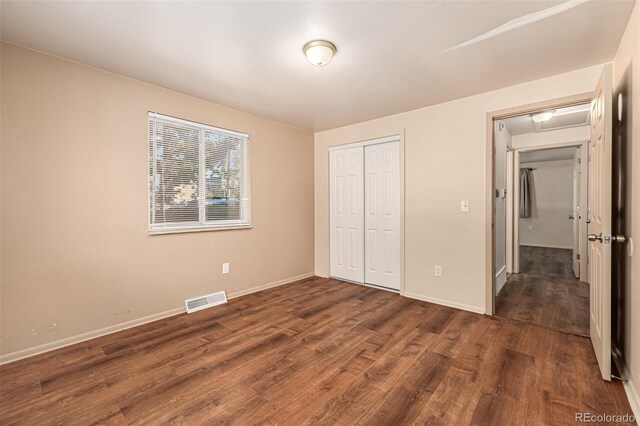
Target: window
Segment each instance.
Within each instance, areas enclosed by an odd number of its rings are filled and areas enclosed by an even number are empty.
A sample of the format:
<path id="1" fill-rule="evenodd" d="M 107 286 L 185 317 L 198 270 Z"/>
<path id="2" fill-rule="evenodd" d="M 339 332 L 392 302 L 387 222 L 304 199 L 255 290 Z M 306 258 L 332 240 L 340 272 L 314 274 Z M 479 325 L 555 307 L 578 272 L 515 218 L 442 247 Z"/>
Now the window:
<path id="1" fill-rule="evenodd" d="M 247 149 L 248 135 L 150 112 L 148 116 L 149 160 L 149 231 L 161 232 L 238 227 L 249 226 L 248 155 Z"/>

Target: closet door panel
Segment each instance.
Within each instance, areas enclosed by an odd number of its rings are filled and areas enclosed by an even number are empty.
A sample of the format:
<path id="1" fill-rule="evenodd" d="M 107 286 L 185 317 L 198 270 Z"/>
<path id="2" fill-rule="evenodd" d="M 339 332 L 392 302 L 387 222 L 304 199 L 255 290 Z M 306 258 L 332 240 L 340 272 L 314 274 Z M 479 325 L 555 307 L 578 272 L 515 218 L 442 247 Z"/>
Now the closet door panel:
<path id="1" fill-rule="evenodd" d="M 365 200 L 365 283 L 399 290 L 400 284 L 400 174 L 399 142 L 388 142 L 379 144 L 365 146 L 364 150 Z"/>
<path id="2" fill-rule="evenodd" d="M 330 276 L 356 282 L 364 283 L 364 193 L 363 170 L 363 147 L 356 147 L 330 151 Z"/>

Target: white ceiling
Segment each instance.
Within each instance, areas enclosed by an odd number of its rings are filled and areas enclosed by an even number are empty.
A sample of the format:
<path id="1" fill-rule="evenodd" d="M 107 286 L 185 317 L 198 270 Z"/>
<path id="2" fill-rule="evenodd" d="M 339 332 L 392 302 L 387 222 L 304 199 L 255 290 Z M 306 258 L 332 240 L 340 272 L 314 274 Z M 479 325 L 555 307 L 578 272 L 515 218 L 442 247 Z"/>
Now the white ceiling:
<path id="1" fill-rule="evenodd" d="M 539 150 L 524 152 L 520 153 L 520 164 L 527 163 L 538 162 L 573 159 L 574 154 L 576 151 L 576 147 L 568 147 L 566 148 L 559 148 Z"/>
<path id="2" fill-rule="evenodd" d="M 531 133 L 536 133 L 566 128 L 586 125 L 590 124 L 590 105 L 586 104 L 556 109 L 553 117 L 546 121 L 539 123 L 534 122 L 529 114 L 523 115 L 502 120 L 509 131 L 512 135 L 519 135 Z"/>
<path id="3" fill-rule="evenodd" d="M 1 35 L 3 40 L 66 58 L 307 129 L 322 130 L 393 114 L 609 61 L 613 56 L 633 6 L 633 1 L 589 1 L 558 14 L 483 41 L 444 53 L 440 52 L 478 36 L 518 17 L 560 4 L 556 1 L 522 1 L 336 2 L 194 2 L 190 1 L 124 2 L 2 1 Z M 302 45 L 314 38 L 325 38 L 337 44 L 338 54 L 328 66 L 320 68 L 309 65 L 302 53 Z"/>

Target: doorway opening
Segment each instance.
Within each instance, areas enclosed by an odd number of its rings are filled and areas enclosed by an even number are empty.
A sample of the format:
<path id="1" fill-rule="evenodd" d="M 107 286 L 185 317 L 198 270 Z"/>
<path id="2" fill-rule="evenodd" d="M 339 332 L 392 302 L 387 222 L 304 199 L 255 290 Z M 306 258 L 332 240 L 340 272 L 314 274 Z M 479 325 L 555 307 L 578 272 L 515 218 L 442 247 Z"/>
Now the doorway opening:
<path id="1" fill-rule="evenodd" d="M 587 281 L 587 180 L 588 176 L 587 163 L 591 110 L 589 102 L 551 109 L 551 117 L 538 117 L 533 112 L 498 120 L 494 122 L 495 162 L 495 258 L 496 265 L 495 294 L 495 315 L 527 322 L 574 334 L 589 336 L 589 287 Z"/>
<path id="2" fill-rule="evenodd" d="M 581 166 L 581 147 L 543 149 L 523 152 L 520 155 L 518 181 L 520 188 L 518 211 L 519 232 L 513 242 L 519 246 L 519 272 L 538 275 L 571 279 L 581 279 L 581 268 L 583 250 L 580 245 L 586 243 L 586 235 L 582 235 L 580 231 L 581 213 L 584 209 L 581 202 Z"/>
<path id="3" fill-rule="evenodd" d="M 617 260 L 613 257 L 621 250 L 612 250 L 613 245 L 625 247 L 629 240 L 628 236 L 613 233 L 612 206 L 612 172 L 614 168 L 612 121 L 612 66 L 606 63 L 592 92 L 487 113 L 487 151 L 487 182 L 486 203 L 487 207 L 486 246 L 486 313 L 495 314 L 497 288 L 503 283 L 501 273 L 507 274 L 507 259 L 513 274 L 519 274 L 519 244 L 506 244 L 507 230 L 516 236 L 520 232 L 518 220 L 514 217 L 515 200 L 520 201 L 518 184 L 509 193 L 505 181 L 506 171 L 511 170 L 515 182 L 515 168 L 520 166 L 519 156 L 526 148 L 517 146 L 509 134 L 500 135 L 500 130 L 507 129 L 504 120 L 520 116 L 541 123 L 549 121 L 563 108 L 590 104 L 588 126 L 571 126 L 556 129 L 556 136 L 583 127 L 589 134 L 569 142 L 556 140 L 550 137 L 542 143 L 529 145 L 529 150 L 575 146 L 581 145 L 582 171 L 587 180 L 587 210 L 582 212 L 580 224 L 588 225 L 586 234 L 580 229 L 580 236 L 586 236 L 588 256 L 581 253 L 580 280 L 586 279 L 589 287 L 589 334 L 602 378 L 610 381 L 612 377 L 612 262 Z M 530 303 L 531 310 L 527 315 L 527 321 L 539 321 L 544 316 L 533 314 L 540 304 Z M 550 132 L 536 132 L 540 138 Z M 512 164 L 508 169 L 504 164 Z M 539 126 L 546 130 L 544 124 Z M 512 251 L 508 256 L 507 249 Z"/>

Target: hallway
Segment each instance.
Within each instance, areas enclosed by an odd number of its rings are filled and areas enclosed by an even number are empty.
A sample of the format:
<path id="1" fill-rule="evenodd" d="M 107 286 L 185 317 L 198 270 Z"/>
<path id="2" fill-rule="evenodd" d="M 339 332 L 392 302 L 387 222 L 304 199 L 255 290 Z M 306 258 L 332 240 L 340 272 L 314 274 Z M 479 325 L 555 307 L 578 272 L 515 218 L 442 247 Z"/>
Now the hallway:
<path id="1" fill-rule="evenodd" d="M 521 246 L 521 256 L 520 273 L 511 275 L 505 285 L 496 297 L 496 316 L 517 320 L 546 327 L 567 333 L 589 336 L 589 285 L 572 277 L 571 250 Z"/>

